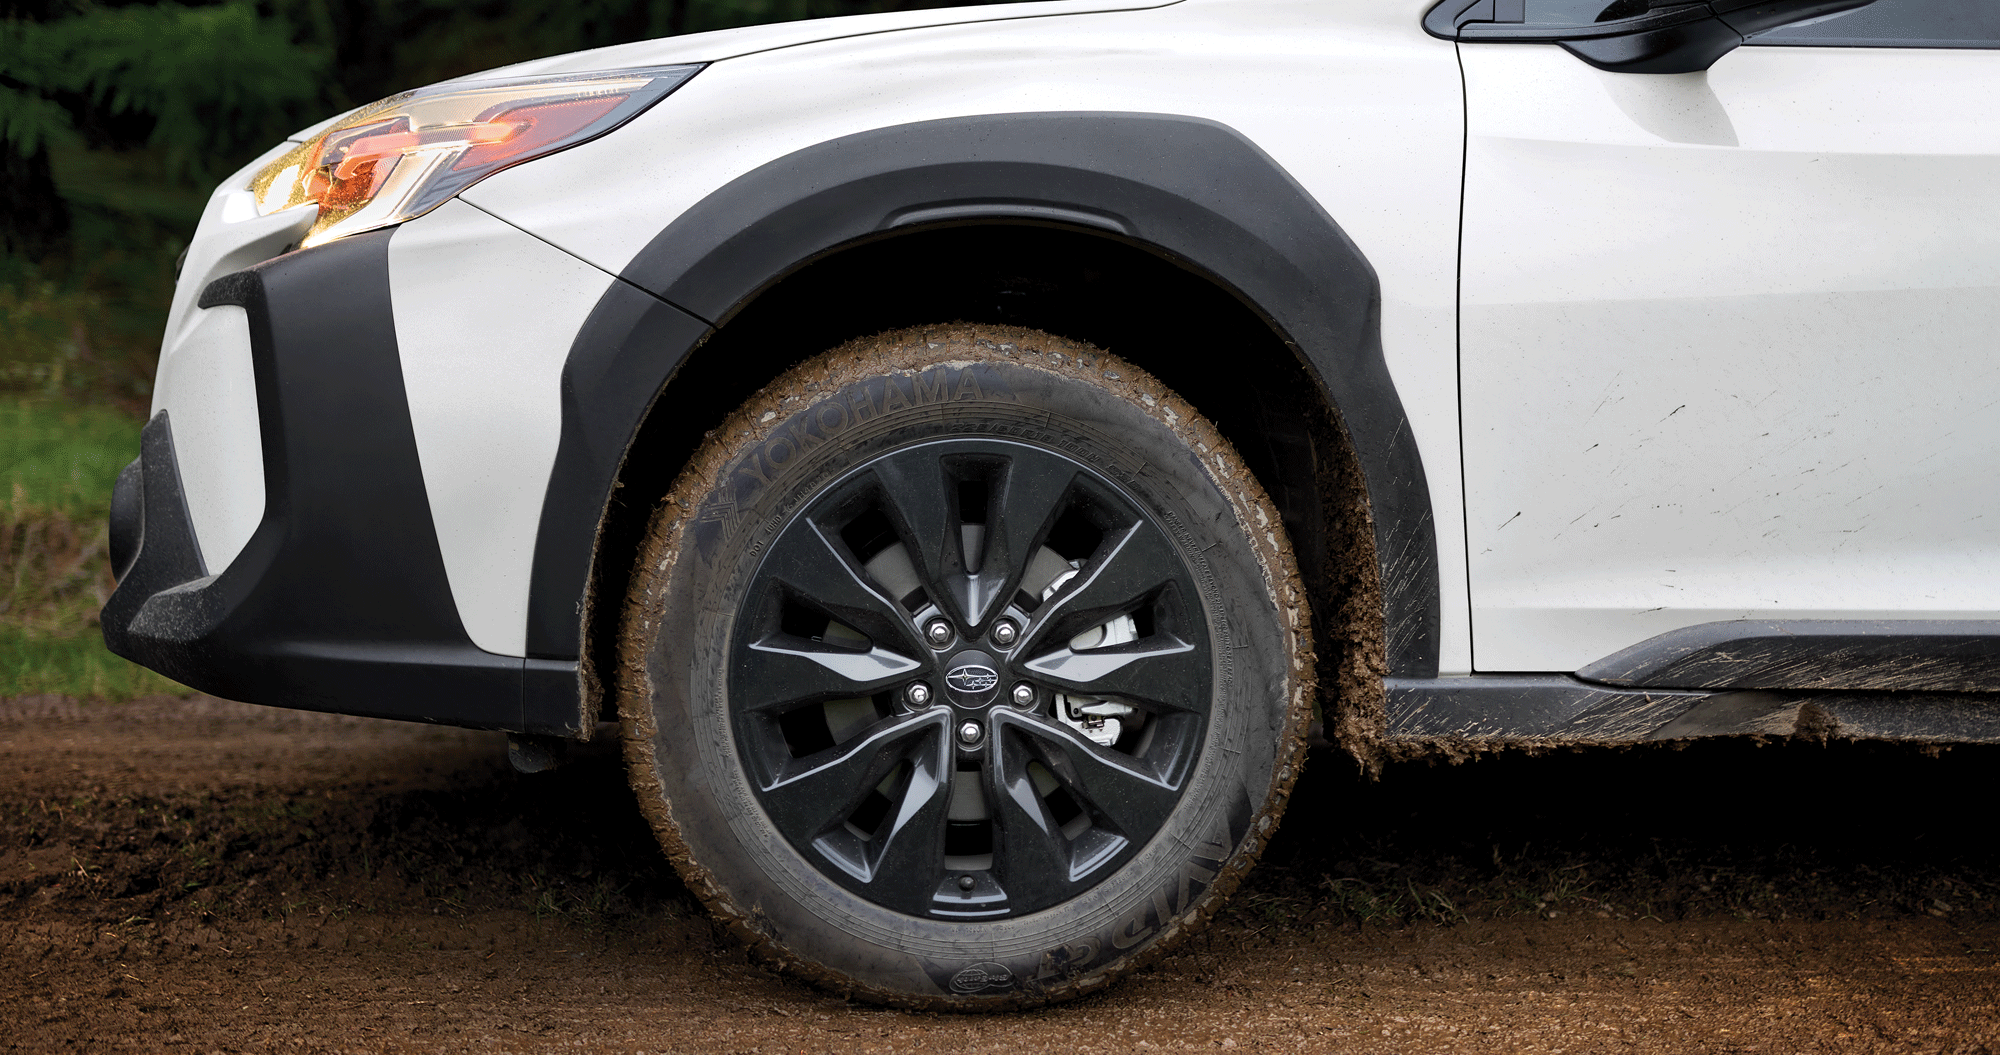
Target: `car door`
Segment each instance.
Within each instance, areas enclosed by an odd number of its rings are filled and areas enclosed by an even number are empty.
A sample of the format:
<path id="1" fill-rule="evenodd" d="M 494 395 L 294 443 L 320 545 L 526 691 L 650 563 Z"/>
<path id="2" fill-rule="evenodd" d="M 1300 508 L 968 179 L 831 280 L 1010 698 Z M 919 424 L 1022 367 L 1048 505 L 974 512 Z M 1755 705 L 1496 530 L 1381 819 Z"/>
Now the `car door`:
<path id="1" fill-rule="evenodd" d="M 1555 44 L 1459 43 L 1468 115 L 1462 254 L 1461 371 L 1468 556 L 1475 664 L 1481 671 L 1573 671 L 1667 630 L 1736 619 L 1990 620 L 2000 616 L 2000 373 L 2000 161 L 2000 6 L 1984 0 L 1880 0 L 1869 8 L 1756 36 L 1700 73 L 1641 74 L 1600 71 Z"/>

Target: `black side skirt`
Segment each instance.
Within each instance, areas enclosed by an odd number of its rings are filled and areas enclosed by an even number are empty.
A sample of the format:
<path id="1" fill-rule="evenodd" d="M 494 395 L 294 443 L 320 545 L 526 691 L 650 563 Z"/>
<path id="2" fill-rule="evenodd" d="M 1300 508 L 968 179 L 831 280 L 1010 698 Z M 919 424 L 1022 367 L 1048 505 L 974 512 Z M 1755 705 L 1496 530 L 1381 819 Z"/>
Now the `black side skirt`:
<path id="1" fill-rule="evenodd" d="M 1582 668 L 1579 677 L 1618 686 L 1658 688 L 1801 689 L 1880 691 L 2000 692 L 2000 620 L 1864 620 L 1808 619 L 1803 620 L 1738 620 L 1703 623 L 1663 633 Z"/>
<path id="2" fill-rule="evenodd" d="M 1937 743 L 2000 743 L 2000 693 L 1955 692 L 1776 691 L 1641 689 L 1596 685 L 1562 674 L 1502 674 L 1422 679 L 1389 678 L 1385 737 L 1392 741 L 1517 747 L 1606 745 L 1734 735 L 1892 740 Z"/>

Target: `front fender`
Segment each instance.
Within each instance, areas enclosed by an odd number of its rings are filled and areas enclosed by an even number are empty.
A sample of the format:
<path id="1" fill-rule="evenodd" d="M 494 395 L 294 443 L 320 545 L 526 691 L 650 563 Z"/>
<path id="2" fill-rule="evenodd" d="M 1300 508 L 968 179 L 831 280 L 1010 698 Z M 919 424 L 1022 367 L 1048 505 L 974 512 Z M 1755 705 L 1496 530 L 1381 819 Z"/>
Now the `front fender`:
<path id="1" fill-rule="evenodd" d="M 1379 284 L 1372 266 L 1326 211 L 1265 152 L 1226 125 L 1198 118 L 1146 113 L 1060 112 L 984 115 L 898 125 L 833 139 L 768 162 L 721 187 L 675 219 L 627 264 L 579 333 L 564 370 L 562 434 L 537 536 L 530 600 L 528 654 L 574 658 L 581 648 L 578 602 L 590 578 L 593 546 L 625 452 L 656 396 L 711 326 L 724 325 L 762 290 L 822 255 L 915 227 L 968 222 L 1054 223 L 1129 241 L 1212 279 L 1265 318 L 1312 372 L 1350 435 L 1368 486 L 1381 568 L 1388 663 L 1395 676 L 1432 678 L 1438 670 L 1439 582 L 1435 531 L 1424 466 L 1381 351 Z"/>

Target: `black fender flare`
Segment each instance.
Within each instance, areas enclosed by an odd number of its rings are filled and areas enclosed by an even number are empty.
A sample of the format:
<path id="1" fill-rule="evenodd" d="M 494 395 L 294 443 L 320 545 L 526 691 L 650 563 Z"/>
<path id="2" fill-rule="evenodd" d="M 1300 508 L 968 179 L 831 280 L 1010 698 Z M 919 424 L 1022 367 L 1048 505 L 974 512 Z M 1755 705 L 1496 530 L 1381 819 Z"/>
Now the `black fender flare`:
<path id="1" fill-rule="evenodd" d="M 830 140 L 781 157 L 732 180 L 674 220 L 629 262 L 578 333 L 564 370 L 562 435 L 540 522 L 531 583 L 528 641 L 530 656 L 574 659 L 581 650 L 581 608 L 598 534 L 624 455 L 650 407 L 692 349 L 763 290 L 818 257 L 912 227 L 965 222 L 1053 223 L 1128 241 L 1214 280 L 1267 320 L 1316 378 L 1353 443 L 1370 494 L 1383 592 L 1389 673 L 1411 679 L 1437 676 L 1440 600 L 1437 543 L 1426 472 L 1380 347 L 1380 284 L 1369 262 L 1328 213 L 1268 155 L 1232 128 L 1201 118 L 1145 113 L 1060 112 L 982 115 L 886 127 Z"/>

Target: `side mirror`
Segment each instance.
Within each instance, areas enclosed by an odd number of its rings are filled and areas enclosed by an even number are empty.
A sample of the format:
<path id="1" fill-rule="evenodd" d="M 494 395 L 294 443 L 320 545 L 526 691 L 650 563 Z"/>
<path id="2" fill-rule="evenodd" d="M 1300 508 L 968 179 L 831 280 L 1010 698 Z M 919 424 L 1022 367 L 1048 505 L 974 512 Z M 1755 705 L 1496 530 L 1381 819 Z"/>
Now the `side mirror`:
<path id="1" fill-rule="evenodd" d="M 1433 36 L 1465 42 L 1557 43 L 1593 67 L 1615 72 L 1664 74 L 1703 71 L 1754 33 L 1866 6 L 1875 0 L 1704 0 L 1445 0 L 1427 12 L 1423 27 Z"/>

